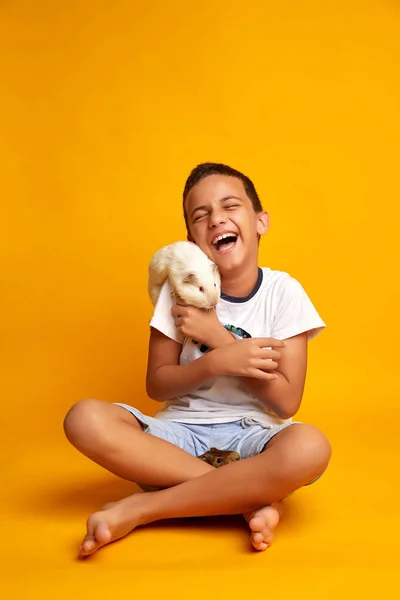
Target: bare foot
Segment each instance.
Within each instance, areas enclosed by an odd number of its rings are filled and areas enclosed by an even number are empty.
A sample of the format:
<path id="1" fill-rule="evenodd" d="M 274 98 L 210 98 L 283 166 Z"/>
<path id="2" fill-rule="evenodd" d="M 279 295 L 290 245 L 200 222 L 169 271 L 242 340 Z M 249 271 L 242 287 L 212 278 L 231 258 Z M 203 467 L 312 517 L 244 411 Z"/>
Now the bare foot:
<path id="1" fill-rule="evenodd" d="M 136 527 L 144 523 L 142 516 L 143 500 L 143 495 L 138 493 L 119 501 L 106 504 L 101 511 L 92 514 L 87 521 L 87 532 L 79 551 L 80 556 L 86 557 L 95 553 L 98 549 L 127 535 Z M 274 531 L 283 512 L 282 502 L 278 502 L 244 515 L 252 531 L 251 540 L 255 549 L 262 552 L 271 546 L 274 535 Z"/>
<path id="2" fill-rule="evenodd" d="M 264 551 L 270 547 L 272 543 L 274 535 L 274 531 L 279 522 L 280 518 L 283 513 L 283 506 L 282 502 L 277 502 L 272 505 L 264 507 L 253 512 L 245 514 L 244 516 L 248 523 L 252 532 L 251 539 L 254 548 L 259 551 Z"/>
<path id="3" fill-rule="evenodd" d="M 127 535 L 136 527 L 141 524 L 141 513 L 140 508 L 141 502 L 141 498 L 136 498 L 142 494 L 134 494 L 134 495 L 117 502 L 106 504 L 101 511 L 94 513 L 88 518 L 87 525 L 87 533 L 83 541 L 78 554 L 83 557 L 89 556 L 105 545 L 115 541 Z"/>

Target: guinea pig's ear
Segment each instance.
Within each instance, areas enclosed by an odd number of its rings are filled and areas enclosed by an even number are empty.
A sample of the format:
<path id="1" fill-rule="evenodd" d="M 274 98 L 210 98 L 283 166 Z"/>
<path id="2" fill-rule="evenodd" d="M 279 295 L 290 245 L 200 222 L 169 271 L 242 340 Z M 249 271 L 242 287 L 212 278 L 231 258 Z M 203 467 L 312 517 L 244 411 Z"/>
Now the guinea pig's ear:
<path id="1" fill-rule="evenodd" d="M 216 274 L 219 272 L 217 265 L 214 263 L 213 262 L 212 269 L 213 273 Z"/>
<path id="2" fill-rule="evenodd" d="M 191 284 L 195 284 L 194 285 L 198 283 L 198 281 L 195 275 L 193 274 L 189 274 L 184 278 L 183 283 Z"/>

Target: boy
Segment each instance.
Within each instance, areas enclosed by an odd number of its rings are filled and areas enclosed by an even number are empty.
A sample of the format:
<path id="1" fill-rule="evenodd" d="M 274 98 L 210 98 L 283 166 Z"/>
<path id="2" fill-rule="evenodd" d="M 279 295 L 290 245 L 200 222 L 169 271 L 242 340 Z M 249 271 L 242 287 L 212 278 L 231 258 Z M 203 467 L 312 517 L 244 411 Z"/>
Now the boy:
<path id="1" fill-rule="evenodd" d="M 183 197 L 183 206 L 189 240 L 197 244 L 219 267 L 222 283 L 221 299 L 215 311 L 204 312 L 191 306 L 172 305 L 168 283 L 164 284 L 152 319 L 146 384 L 149 397 L 166 404 L 155 418 L 147 417 L 133 407 L 94 400 L 83 400 L 72 407 L 66 417 L 64 427 L 69 441 L 85 455 L 120 477 L 160 489 L 144 494 L 135 494 L 105 507 L 88 518 L 87 532 L 80 549 L 81 556 L 90 555 L 102 546 L 126 535 L 136 527 L 161 519 L 243 513 L 249 524 L 253 547 L 261 551 L 269 548 L 282 511 L 282 499 L 297 489 L 314 481 L 324 472 L 330 460 L 331 448 L 325 436 L 313 426 L 291 421 L 300 406 L 306 377 L 307 341 L 326 327 L 300 284 L 286 273 L 258 267 L 258 246 L 260 237 L 268 231 L 269 217 L 262 207 L 253 184 L 245 175 L 225 165 L 208 163 L 195 168 L 187 179 Z M 196 458 L 211 447 L 239 452 L 242 460 L 217 469 Z"/>

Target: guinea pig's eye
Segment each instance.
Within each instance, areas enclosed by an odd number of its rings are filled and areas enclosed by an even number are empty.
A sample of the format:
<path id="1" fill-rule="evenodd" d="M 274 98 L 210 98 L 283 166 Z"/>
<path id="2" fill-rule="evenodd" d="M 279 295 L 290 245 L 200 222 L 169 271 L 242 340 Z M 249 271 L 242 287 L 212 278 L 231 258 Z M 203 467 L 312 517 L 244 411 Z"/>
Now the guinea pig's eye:
<path id="1" fill-rule="evenodd" d="M 199 289 L 200 292 L 204 292 L 204 287 L 200 286 Z"/>
<path id="2" fill-rule="evenodd" d="M 216 287 L 216 283 L 214 283 L 214 287 Z"/>
<path id="3" fill-rule="evenodd" d="M 224 460 L 220 457 L 216 459 L 217 464 L 221 464 L 223 461 Z"/>

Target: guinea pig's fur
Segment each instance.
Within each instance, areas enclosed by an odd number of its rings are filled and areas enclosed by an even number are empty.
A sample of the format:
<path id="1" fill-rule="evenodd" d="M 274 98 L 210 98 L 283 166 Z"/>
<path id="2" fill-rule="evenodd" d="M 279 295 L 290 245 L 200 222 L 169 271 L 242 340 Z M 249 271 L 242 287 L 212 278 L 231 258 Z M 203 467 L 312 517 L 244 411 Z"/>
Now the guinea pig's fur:
<path id="1" fill-rule="evenodd" d="M 198 246 L 191 242 L 185 241 L 181 241 L 165 246 L 156 252 L 149 263 L 149 273 L 148 290 L 154 307 L 157 302 L 163 284 L 168 279 L 172 291 L 177 301 L 203 309 L 211 309 L 217 305 L 220 295 L 220 275 L 217 267 Z"/>
<path id="2" fill-rule="evenodd" d="M 218 468 L 224 465 L 240 460 L 240 456 L 237 452 L 233 451 L 223 451 L 213 447 L 210 450 L 200 456 L 199 455 L 199 459 L 204 461 L 216 468 Z"/>

